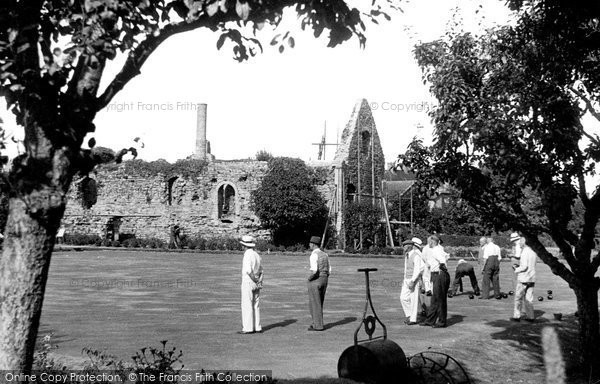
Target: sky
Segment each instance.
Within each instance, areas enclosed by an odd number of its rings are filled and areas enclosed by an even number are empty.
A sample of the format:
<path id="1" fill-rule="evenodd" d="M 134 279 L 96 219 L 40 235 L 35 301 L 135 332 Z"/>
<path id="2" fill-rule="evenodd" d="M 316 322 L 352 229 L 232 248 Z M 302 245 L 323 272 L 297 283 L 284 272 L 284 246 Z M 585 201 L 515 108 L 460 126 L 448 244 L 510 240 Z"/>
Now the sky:
<path id="1" fill-rule="evenodd" d="M 276 156 L 297 157 L 307 161 L 317 160 L 318 148 L 313 143 L 319 142 L 327 126 L 327 143 L 336 143 L 344 128 L 357 101 L 365 97 L 371 105 L 386 160 L 392 162 L 415 136 L 422 136 L 427 142 L 431 136 L 431 124 L 427 112 L 435 102 L 422 81 L 421 72 L 412 55 L 412 49 L 417 42 L 437 39 L 446 31 L 458 4 L 464 30 L 480 33 L 488 27 L 509 22 L 511 16 L 501 0 L 415 0 L 401 2 L 402 13 L 393 13 L 391 22 L 383 20 L 378 24 L 367 23 L 367 43 L 364 49 L 353 39 L 335 48 L 328 48 L 326 39 L 315 39 L 309 31 L 301 32 L 292 13 L 286 15 L 283 27 L 291 28 L 296 42 L 295 47 L 280 53 L 269 45 L 272 36 L 277 33 L 265 28 L 259 36 L 266 51 L 240 64 L 232 58 L 231 47 L 216 48 L 217 34 L 206 30 L 194 31 L 170 38 L 149 58 L 138 76 L 131 81 L 95 119 L 97 145 L 118 149 L 134 145 L 134 138 L 139 137 L 144 146 L 137 145 L 140 159 L 151 160 L 162 158 L 172 162 L 193 154 L 195 148 L 196 104 L 207 103 L 207 137 L 216 158 L 225 160 L 251 158 L 260 150 L 266 150 Z M 22 128 L 17 127 L 0 98 L 0 115 L 10 133 L 18 140 L 23 137 Z M 104 87 L 119 69 L 124 57 L 120 57 L 108 66 L 103 82 Z M 329 146 L 325 154 L 326 160 L 334 157 L 334 146 Z M 18 150 L 13 144 L 8 152 L 14 156 Z"/>

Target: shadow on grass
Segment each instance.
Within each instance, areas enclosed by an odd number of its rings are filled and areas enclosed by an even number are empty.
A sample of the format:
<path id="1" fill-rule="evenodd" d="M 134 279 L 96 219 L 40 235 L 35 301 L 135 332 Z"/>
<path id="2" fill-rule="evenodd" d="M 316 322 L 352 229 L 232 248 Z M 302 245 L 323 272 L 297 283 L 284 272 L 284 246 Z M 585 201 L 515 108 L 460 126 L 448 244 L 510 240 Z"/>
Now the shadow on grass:
<path id="1" fill-rule="evenodd" d="M 290 325 L 297 322 L 299 320 L 295 319 L 289 319 L 276 323 L 270 324 L 262 327 L 263 332 L 266 332 L 274 328 L 282 328 Z"/>
<path id="2" fill-rule="evenodd" d="M 324 329 L 326 329 L 326 330 L 334 327 L 351 323 L 357 320 L 357 317 L 346 317 L 346 318 L 339 320 L 333 323 L 331 323 L 324 325 Z"/>
<path id="3" fill-rule="evenodd" d="M 459 323 L 463 321 L 465 317 L 466 316 L 460 315 L 452 315 L 448 318 L 447 319 L 447 326 L 451 326 Z"/>
<path id="4" fill-rule="evenodd" d="M 584 382 L 581 377 L 579 356 L 580 356 L 578 333 L 578 325 L 576 316 L 563 316 L 563 321 L 551 321 L 545 318 L 539 317 L 545 313 L 536 309 L 535 314 L 536 318 L 535 322 L 531 323 L 525 321 L 517 322 L 513 322 L 508 319 L 492 321 L 486 324 L 502 329 L 497 332 L 491 334 L 492 339 L 507 340 L 512 341 L 512 345 L 522 350 L 530 356 L 536 363 L 531 365 L 543 365 L 543 349 L 541 337 L 542 328 L 549 327 L 554 328 L 559 337 L 562 355 L 566 365 L 566 374 L 568 383 L 579 383 Z"/>

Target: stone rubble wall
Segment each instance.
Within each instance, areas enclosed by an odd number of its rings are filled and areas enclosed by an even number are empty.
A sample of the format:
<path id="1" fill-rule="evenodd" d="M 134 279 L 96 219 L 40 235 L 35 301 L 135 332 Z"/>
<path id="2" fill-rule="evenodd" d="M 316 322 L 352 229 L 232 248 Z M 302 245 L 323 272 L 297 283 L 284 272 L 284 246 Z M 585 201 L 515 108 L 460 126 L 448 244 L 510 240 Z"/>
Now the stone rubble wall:
<path id="1" fill-rule="evenodd" d="M 251 208 L 251 195 L 260 185 L 267 171 L 267 162 L 248 160 L 239 161 L 216 161 L 209 163 L 199 176 L 191 178 L 178 177 L 172 184 L 170 206 L 168 200 L 169 177 L 160 174 L 150 177 L 128 174 L 122 165 L 115 170 L 101 167 L 90 177 L 95 179 L 97 188 L 97 200 L 89 209 L 84 207 L 79 187 L 82 180 L 76 180 L 71 188 L 63 223 L 66 233 L 94 234 L 106 239 L 108 223 L 113 218 L 118 218 L 120 222 L 119 231 L 120 235 L 134 235 L 138 238 L 157 238 L 169 242 L 171 229 L 175 224 L 179 225 L 185 235 L 193 237 L 200 236 L 205 238 L 224 237 L 240 237 L 246 233 L 261 239 L 270 239 L 270 232 L 260 227 L 260 221 Z M 235 212 L 220 219 L 218 215 L 218 189 L 227 183 L 235 189 Z M 333 180 L 333 170 L 326 169 L 326 178 L 322 178 L 316 186 L 329 205 L 335 188 Z M 223 222 L 224 218 L 232 222 Z"/>
<path id="2" fill-rule="evenodd" d="M 90 209 L 83 208 L 77 180 L 72 186 L 63 223 L 67 233 L 96 234 L 104 238 L 109 220 L 115 217 L 122 219 L 119 234 L 134 234 L 139 238 L 157 238 L 168 241 L 170 236 L 170 228 L 177 223 L 186 235 L 191 236 L 213 237 L 226 236 L 238 237 L 245 233 L 260 238 L 268 238 L 270 233 L 260 227 L 260 223 L 251 207 L 251 194 L 260 184 L 267 170 L 267 162 L 245 160 L 247 161 L 218 161 L 209 163 L 206 168 L 198 177 L 190 178 L 178 177 L 172 185 L 171 204 L 168 203 L 168 179 L 162 175 L 147 177 L 126 174 L 122 165 L 116 170 L 99 169 L 93 177 L 97 182 L 97 201 Z M 218 189 L 225 184 L 231 184 L 235 191 L 235 213 L 226 217 L 232 222 L 223 222 L 218 216 Z"/>

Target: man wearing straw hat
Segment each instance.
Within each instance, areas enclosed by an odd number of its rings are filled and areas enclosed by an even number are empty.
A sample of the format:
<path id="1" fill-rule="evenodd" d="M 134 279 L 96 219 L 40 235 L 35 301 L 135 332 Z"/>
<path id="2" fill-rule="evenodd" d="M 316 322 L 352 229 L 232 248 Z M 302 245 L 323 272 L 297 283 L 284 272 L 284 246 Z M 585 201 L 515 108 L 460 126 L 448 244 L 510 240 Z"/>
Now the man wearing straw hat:
<path id="1" fill-rule="evenodd" d="M 328 278 L 331 271 L 328 255 L 320 249 L 321 238 L 317 236 L 311 236 L 309 245 L 312 252 L 309 260 L 310 274 L 308 277 L 308 286 L 309 308 L 312 319 L 312 323 L 308 330 L 311 331 L 324 331 L 323 314 L 323 305 L 328 283 Z"/>
<path id="2" fill-rule="evenodd" d="M 513 247 L 511 252 L 510 259 L 513 269 L 520 265 L 520 257 L 522 249 L 519 241 L 521 237 L 518 232 L 514 232 L 510 235 L 509 239 Z M 512 286 L 516 291 L 516 284 L 518 283 L 517 279 L 516 274 L 512 273 Z"/>
<path id="3" fill-rule="evenodd" d="M 514 303 L 514 315 L 509 319 L 512 321 L 520 321 L 524 313 L 525 320 L 531 322 L 535 322 L 535 317 L 533 304 L 534 294 L 533 295 L 536 277 L 536 269 L 537 255 L 527 244 L 525 237 L 520 237 L 519 242 L 521 250 L 519 266 L 513 266 L 514 271 L 517 276 L 517 282 Z"/>
<path id="4" fill-rule="evenodd" d="M 239 243 L 245 248 L 243 259 L 242 272 L 241 295 L 242 325 L 242 330 L 237 333 L 244 334 L 261 333 L 260 314 L 259 304 L 263 278 L 263 270 L 260 256 L 254 249 L 255 245 L 255 241 L 252 236 L 244 235 Z"/>
<path id="5" fill-rule="evenodd" d="M 417 317 L 419 310 L 419 293 L 421 285 L 422 277 L 425 267 L 421 254 L 422 242 L 419 238 L 414 237 L 410 240 L 404 241 L 403 244 L 407 250 L 404 267 L 404 277 L 403 284 L 400 295 L 401 304 L 406 317 L 405 324 L 409 325 L 413 325 L 417 324 Z"/>

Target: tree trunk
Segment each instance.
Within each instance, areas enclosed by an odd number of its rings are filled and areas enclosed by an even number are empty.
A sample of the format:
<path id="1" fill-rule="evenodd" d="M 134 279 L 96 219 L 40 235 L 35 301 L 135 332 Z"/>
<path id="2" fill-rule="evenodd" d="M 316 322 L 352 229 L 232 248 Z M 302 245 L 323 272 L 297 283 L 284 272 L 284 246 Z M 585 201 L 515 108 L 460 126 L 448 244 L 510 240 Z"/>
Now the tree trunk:
<path id="1" fill-rule="evenodd" d="M 600 338 L 599 317 L 598 294 L 598 289 L 592 276 L 588 281 L 584 281 L 581 287 L 573 288 L 576 294 L 579 320 L 579 333 L 580 343 L 582 350 L 582 357 L 584 365 L 587 370 L 586 377 L 600 378 Z"/>
<path id="2" fill-rule="evenodd" d="M 10 198 L 8 219 L 6 227 L 4 245 L 0 263 L 0 370 L 10 369 L 28 373 L 32 365 L 35 345 L 50 261 L 56 234 L 65 205 L 46 210 L 42 218 L 32 215 L 27 203 L 33 195 L 35 200 L 46 198 L 50 206 L 53 193 L 42 190 L 33 191 L 29 196 L 14 197 Z"/>

